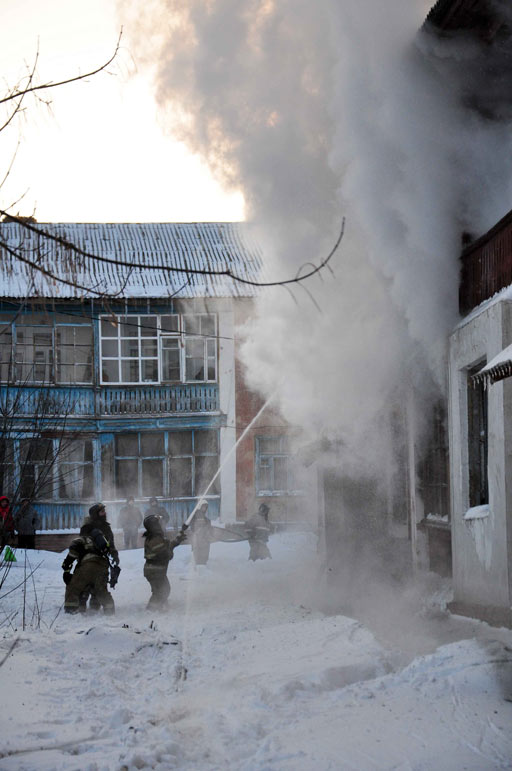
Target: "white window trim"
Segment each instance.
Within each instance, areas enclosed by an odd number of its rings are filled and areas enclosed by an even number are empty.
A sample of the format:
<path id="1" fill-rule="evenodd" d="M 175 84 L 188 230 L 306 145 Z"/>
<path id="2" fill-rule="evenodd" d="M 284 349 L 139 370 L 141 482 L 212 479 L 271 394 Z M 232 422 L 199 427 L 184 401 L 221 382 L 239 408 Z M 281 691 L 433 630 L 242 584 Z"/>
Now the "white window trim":
<path id="1" fill-rule="evenodd" d="M 99 354 L 100 364 L 100 384 L 107 386 L 135 387 L 153 385 L 190 384 L 212 384 L 218 382 L 218 358 L 219 354 L 218 337 L 218 318 L 216 313 L 206 313 L 160 314 L 155 313 L 145 314 L 133 314 L 133 318 L 157 317 L 156 337 L 142 337 L 139 328 L 137 338 L 122 338 L 120 334 L 121 321 L 116 327 L 117 336 L 107 337 L 102 335 L 101 324 L 104 319 L 108 320 L 111 316 L 105 315 L 100 316 L 100 332 L 99 336 L 100 348 Z M 142 380 L 134 381 L 122 381 L 121 362 L 132 357 L 121 357 L 121 343 L 122 339 L 136 339 L 140 341 L 146 339 L 157 339 L 158 379 L 153 381 Z M 185 316 L 206 316 L 214 318 L 215 330 L 213 338 L 215 342 L 215 379 L 208 379 L 208 355 L 206 339 L 205 335 L 187 334 L 184 330 L 184 320 Z M 199 339 L 203 341 L 203 357 L 205 380 L 186 379 L 186 361 L 185 344 L 186 340 Z M 179 345 L 181 379 L 176 381 L 167 380 L 163 379 L 163 364 L 162 341 L 166 338 L 178 339 Z M 118 361 L 118 371 L 120 379 L 116 381 L 103 381 L 103 361 Z M 164 316 L 178 316 L 178 332 L 170 332 L 161 329 L 161 321 Z M 118 357 L 103 357 L 103 342 L 115 339 L 118 343 Z M 139 351 L 139 379 L 141 371 L 141 362 L 145 359 L 154 360 L 155 357 L 143 357 Z M 118 314 L 115 319 L 127 316 L 132 314 Z"/>

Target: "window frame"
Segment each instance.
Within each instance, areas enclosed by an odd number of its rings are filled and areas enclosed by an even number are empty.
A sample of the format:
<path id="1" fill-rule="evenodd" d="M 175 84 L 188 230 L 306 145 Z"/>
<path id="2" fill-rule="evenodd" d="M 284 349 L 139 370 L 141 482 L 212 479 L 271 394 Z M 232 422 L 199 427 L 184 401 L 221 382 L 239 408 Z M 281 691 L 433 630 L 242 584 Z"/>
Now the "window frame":
<path id="1" fill-rule="evenodd" d="M 297 495 L 302 494 L 302 490 L 293 485 L 295 478 L 293 467 L 293 454 L 287 446 L 290 437 L 286 434 L 277 434 L 275 435 L 261 435 L 255 436 L 255 491 L 257 496 L 274 496 Z M 287 485 L 286 489 L 278 489 L 276 485 L 276 472 L 275 463 L 276 459 L 286 459 L 287 463 L 286 468 Z M 262 449 L 263 441 L 279 441 L 278 449 L 272 452 L 266 452 Z M 271 484 L 270 488 L 263 487 L 261 481 L 262 473 L 262 469 L 270 469 L 270 480 Z"/>
<path id="2" fill-rule="evenodd" d="M 34 468 L 33 478 L 38 480 L 42 470 L 50 463 L 51 465 L 47 478 L 42 484 L 45 489 L 42 495 L 40 490 L 36 490 L 36 499 L 44 502 L 63 503 L 90 501 L 94 500 L 96 496 L 95 463 L 95 439 L 91 436 L 73 438 L 65 436 L 57 438 L 49 436 L 33 436 L 26 434 L 22 437 L 8 438 L 3 441 L 10 443 L 11 457 L 7 463 L 3 463 L 4 468 L 9 466 L 10 480 L 12 485 L 11 496 L 30 497 L 28 490 L 23 490 L 23 470 L 30 466 Z M 60 493 L 61 465 L 65 467 L 74 466 L 88 467 L 91 475 L 91 495 L 84 498 L 83 492 L 76 498 L 62 497 Z M 82 461 L 68 461 L 62 460 L 67 448 L 74 442 L 90 443 L 91 459 Z M 23 457 L 23 442 L 34 442 L 38 444 L 42 441 L 47 441 L 51 443 L 50 457 L 29 459 Z"/>
<path id="3" fill-rule="evenodd" d="M 466 372 L 466 408 L 467 432 L 466 441 L 467 463 L 467 500 L 469 508 L 489 505 L 489 487 L 488 464 L 489 438 L 488 403 L 488 391 L 484 380 L 476 382 L 472 378 L 487 364 L 484 358 L 478 364 L 468 368 Z"/>
<path id="4" fill-rule="evenodd" d="M 217 470 L 220 463 L 220 437 L 219 428 L 188 428 L 158 431 L 138 431 L 122 432 L 115 434 L 113 459 L 114 463 L 114 491 L 116 498 L 120 500 L 128 496 L 118 488 L 118 472 L 117 461 L 122 460 L 137 460 L 137 479 L 136 490 L 126 494 L 133 494 L 134 498 L 142 499 L 152 497 L 161 497 L 171 499 L 187 500 L 194 499 L 203 494 L 205 490 L 197 489 L 197 458 L 216 458 Z M 190 494 L 174 495 L 171 477 L 171 467 L 173 459 L 190 459 Z M 143 469 L 143 460 L 162 460 L 162 492 L 144 492 Z M 144 434 L 148 435 L 155 434 L 163 435 L 163 455 L 142 455 L 142 438 Z M 137 436 L 138 455 L 117 455 L 116 439 L 127 436 L 128 434 Z M 216 451 L 203 450 L 197 453 L 196 440 L 196 435 L 206 431 L 215 433 L 216 441 Z M 186 433 L 191 435 L 190 448 L 174 452 L 172 446 L 172 434 Z M 218 480 L 213 491 L 209 491 L 208 495 L 221 496 L 220 482 Z"/>
<path id="5" fill-rule="evenodd" d="M 77 323 L 67 322 L 59 322 L 58 317 L 47 314 L 48 322 L 44 323 L 38 318 L 41 314 L 34 313 L 25 315 L 10 322 L 6 319 L 5 323 L 10 325 L 10 332 L 4 331 L 11 339 L 10 349 L 11 351 L 10 362 L 2 362 L 0 369 L 0 383 L 14 383 L 18 385 L 49 385 L 54 386 L 92 385 L 94 381 L 94 333 L 92 321 L 82 321 L 77 317 Z M 89 330 L 89 343 L 88 347 L 90 361 L 76 362 L 64 365 L 59 361 L 62 345 L 57 344 L 58 330 L 66 327 L 74 329 L 84 328 Z M 35 330 L 41 330 L 50 335 L 50 345 L 43 347 L 49 351 L 48 359 L 43 362 L 27 361 L 18 354 L 23 351 L 30 350 L 34 351 L 34 331 L 30 345 L 19 342 L 18 337 L 21 330 L 28 329 Z M 74 372 L 77 366 L 88 366 L 90 375 L 87 380 L 63 379 L 57 375 L 61 366 L 72 367 Z M 42 364 L 48 371 L 48 378 L 36 378 L 36 367 Z M 19 377 L 20 368 L 31 366 L 33 374 Z M 86 345 L 77 345 L 73 341 L 73 348 L 86 348 Z M 7 378 L 3 378 L 5 368 L 7 368 Z M 0 316 L 0 327 L 4 321 Z M 76 334 L 72 337 L 75 341 Z"/>
<path id="6" fill-rule="evenodd" d="M 218 313 L 187 313 L 174 314 L 166 313 L 128 314 L 116 315 L 116 335 L 103 335 L 103 323 L 113 318 L 105 314 L 100 316 L 99 340 L 100 380 L 101 385 L 129 386 L 211 383 L 218 383 L 218 358 L 219 354 L 218 337 Z M 164 361 L 165 341 L 170 340 L 177 341 L 179 372 L 179 380 L 164 377 Z M 202 341 L 203 378 L 188 377 L 188 361 L 199 357 L 187 356 L 187 344 L 193 344 L 194 341 Z M 139 380 L 123 380 L 122 361 L 139 361 Z M 142 380 L 142 362 L 145 360 L 157 361 L 157 380 Z M 123 355 L 121 343 L 125 340 L 139 340 L 138 356 L 129 357 Z M 133 318 L 137 327 L 137 336 L 122 336 L 123 319 Z M 117 362 L 117 380 L 104 380 L 104 362 Z M 156 340 L 156 356 L 146 357 L 142 356 L 142 342 L 144 340 Z M 156 318 L 155 335 L 143 335 L 144 318 Z M 107 341 L 117 341 L 117 355 L 104 355 Z M 199 320 L 199 332 L 186 332 L 187 319 Z M 164 329 L 164 319 L 175 317 L 177 322 L 176 329 Z M 214 334 L 209 334 L 203 331 L 213 320 Z M 208 377 L 213 367 L 213 377 Z"/>

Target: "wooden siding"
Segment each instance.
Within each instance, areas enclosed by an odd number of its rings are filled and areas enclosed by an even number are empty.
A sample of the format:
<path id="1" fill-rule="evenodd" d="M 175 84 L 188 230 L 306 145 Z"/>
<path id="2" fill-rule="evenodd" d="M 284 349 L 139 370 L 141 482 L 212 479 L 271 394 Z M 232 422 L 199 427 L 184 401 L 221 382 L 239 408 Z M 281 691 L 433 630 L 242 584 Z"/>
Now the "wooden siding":
<path id="1" fill-rule="evenodd" d="M 461 279 L 459 293 L 459 312 L 464 315 L 502 289 L 512 284 L 512 211 L 487 233 L 464 250 L 461 257 Z"/>
<path id="2" fill-rule="evenodd" d="M 137 414 L 204 412 L 219 411 L 218 385 L 214 384 L 194 384 L 179 386 L 144 386 L 131 388 L 123 387 L 104 388 L 100 391 L 99 402 L 99 411 L 101 415 Z"/>
<path id="3" fill-rule="evenodd" d="M 52 501 L 47 502 L 38 501 L 33 504 L 41 519 L 41 526 L 40 531 L 78 530 L 87 514 L 92 502 L 82 503 L 78 502 Z M 196 497 L 190 498 L 158 499 L 158 503 L 166 509 L 170 516 L 168 527 L 174 529 L 179 529 L 192 511 L 199 499 Z M 127 501 L 104 501 L 106 506 L 108 519 L 115 530 L 117 526 L 118 515 L 120 509 Z M 208 515 L 211 520 L 219 517 L 220 507 L 220 496 L 206 496 L 209 508 Z M 136 500 L 135 504 L 144 513 L 149 504 L 147 500 Z"/>
<path id="4" fill-rule="evenodd" d="M 44 413 L 50 418 L 56 418 L 60 416 L 95 417 L 127 415 L 141 415 L 207 413 L 219 411 L 219 390 L 217 384 L 185 384 L 174 386 L 144 386 L 128 387 L 124 386 L 106 387 L 96 390 L 92 388 L 78 387 L 44 389 L 48 392 L 43 394 L 44 404 Z M 0 387 L 0 406 L 9 414 L 14 411 L 16 415 L 24 417 L 34 415 L 41 412 L 42 402 L 42 388 L 37 386 L 25 387 L 4 386 Z"/>

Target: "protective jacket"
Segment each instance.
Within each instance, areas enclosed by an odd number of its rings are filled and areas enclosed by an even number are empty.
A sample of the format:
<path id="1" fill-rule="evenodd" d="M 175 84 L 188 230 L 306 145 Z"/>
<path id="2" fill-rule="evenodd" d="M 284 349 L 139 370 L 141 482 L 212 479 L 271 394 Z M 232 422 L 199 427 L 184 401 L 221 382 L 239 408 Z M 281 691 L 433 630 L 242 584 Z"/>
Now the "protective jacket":
<path id="1" fill-rule="evenodd" d="M 183 542 L 185 534 L 182 530 L 175 539 L 171 540 L 165 537 L 159 525 L 158 529 L 148 530 L 144 533 L 145 542 L 144 549 L 145 562 L 144 569 L 144 577 L 148 580 L 152 592 L 148 604 L 148 608 L 165 608 L 171 589 L 167 574 L 168 563 L 173 556 L 174 548 Z"/>
<path id="2" fill-rule="evenodd" d="M 249 560 L 254 561 L 261 559 L 271 558 L 271 554 L 267 544 L 271 530 L 271 526 L 265 516 L 261 513 L 257 512 L 248 519 L 246 523 L 246 527 L 250 549 Z"/>
<path id="3" fill-rule="evenodd" d="M 190 524 L 190 540 L 195 563 L 197 565 L 206 565 L 209 559 L 210 545 L 214 539 L 213 528 L 209 519 L 203 512 L 198 511 L 195 515 Z"/>
<path id="4" fill-rule="evenodd" d="M 68 554 L 62 564 L 63 571 L 69 571 L 75 561 L 80 565 L 84 562 L 89 561 L 94 561 L 100 563 L 108 563 L 108 554 L 109 552 L 108 543 L 101 532 L 103 543 L 97 536 L 98 530 L 94 528 L 90 535 L 81 534 L 72 541 L 69 548 Z"/>
<path id="5" fill-rule="evenodd" d="M 105 519 L 101 517 L 93 518 L 89 515 L 85 517 L 81 530 L 81 534 L 88 534 L 95 528 L 100 529 L 108 542 L 110 552 L 115 562 L 119 562 L 119 555 L 115 545 L 113 532 L 110 523 Z"/>
<path id="6" fill-rule="evenodd" d="M 146 561 L 145 568 L 152 570 L 167 570 L 169 561 L 172 559 L 174 548 L 182 543 L 186 534 L 180 533 L 175 539 L 170 540 L 162 534 L 146 532 L 144 535 L 145 539 L 144 548 L 144 556 Z"/>
<path id="7" fill-rule="evenodd" d="M 80 597 L 85 592 L 91 592 L 106 614 L 113 614 L 115 610 L 114 601 L 108 590 L 109 564 L 108 557 L 109 551 L 108 542 L 99 528 L 92 527 L 87 534 L 83 533 L 72 541 L 68 553 L 62 565 L 65 576 L 69 575 L 72 565 L 76 561 L 77 565 L 69 580 L 66 580 L 66 589 L 64 605 L 65 612 L 70 613 L 76 612 L 81 608 Z"/>
<path id="8" fill-rule="evenodd" d="M 271 530 L 271 527 L 268 521 L 263 515 L 258 512 L 253 515 L 247 520 L 246 525 L 249 541 L 256 540 L 265 543 L 268 541 Z"/>

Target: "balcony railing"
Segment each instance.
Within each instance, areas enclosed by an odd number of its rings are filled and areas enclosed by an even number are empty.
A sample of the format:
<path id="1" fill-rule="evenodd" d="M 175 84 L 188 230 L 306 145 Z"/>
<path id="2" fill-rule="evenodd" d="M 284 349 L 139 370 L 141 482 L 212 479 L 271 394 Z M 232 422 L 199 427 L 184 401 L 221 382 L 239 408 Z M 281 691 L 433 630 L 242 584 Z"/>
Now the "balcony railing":
<path id="1" fill-rule="evenodd" d="M 99 411 L 101 415 L 144 414 L 200 412 L 210 412 L 218 410 L 218 386 L 214 384 L 188 384 L 190 385 L 168 386 L 112 387 L 103 388 L 99 393 Z"/>
<path id="2" fill-rule="evenodd" d="M 78 416 L 94 415 L 94 393 L 92 388 L 76 387 L 71 388 L 55 386 L 51 387 L 46 385 L 36 386 L 9 386 L 0 387 L 0 413 L 4 419 L 14 415 L 46 417 L 58 417 L 71 415 Z"/>
<path id="3" fill-rule="evenodd" d="M 34 505 L 41 519 L 41 525 L 40 530 L 49 531 L 78 530 L 87 514 L 89 507 L 94 502 L 84 503 L 65 501 L 36 501 Z M 170 518 L 167 527 L 178 530 L 192 511 L 199 498 L 175 498 L 173 499 L 159 499 L 158 503 L 166 509 Z M 126 500 L 120 501 L 104 501 L 106 506 L 108 519 L 113 528 L 117 528 L 119 509 L 126 504 Z M 220 508 L 220 496 L 213 497 L 207 496 L 209 506 L 208 511 L 208 517 L 213 520 L 219 516 Z M 147 500 L 134 502 L 144 515 L 148 505 Z"/>
<path id="4" fill-rule="evenodd" d="M 0 391 L 0 416 L 33 416 L 46 417 L 75 416 L 94 417 L 124 415 L 148 415 L 163 414 L 206 413 L 219 411 L 219 390 L 217 384 L 184 384 L 173 386 L 161 386 L 153 385 L 128 387 L 124 386 L 106 386 L 96 390 L 91 387 L 33 386 L 1 386 Z"/>
<path id="5" fill-rule="evenodd" d="M 459 311 L 464 316 L 481 303 L 512 283 L 512 213 L 509 213 L 487 233 L 465 249 L 461 257 L 461 273 L 459 293 Z"/>

